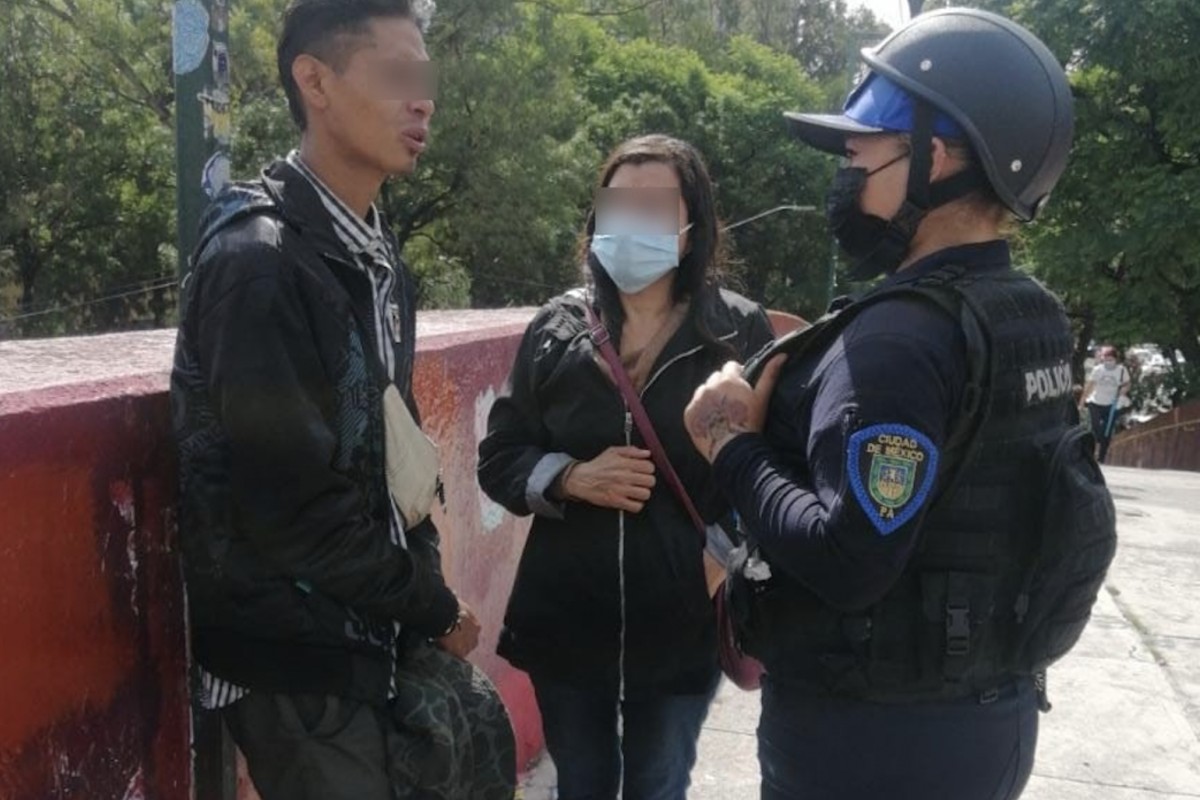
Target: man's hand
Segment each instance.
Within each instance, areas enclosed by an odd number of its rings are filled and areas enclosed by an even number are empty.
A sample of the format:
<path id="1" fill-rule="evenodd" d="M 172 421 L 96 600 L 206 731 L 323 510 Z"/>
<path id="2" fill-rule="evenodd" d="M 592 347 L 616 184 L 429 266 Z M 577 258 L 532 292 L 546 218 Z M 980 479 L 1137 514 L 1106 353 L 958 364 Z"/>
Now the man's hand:
<path id="1" fill-rule="evenodd" d="M 585 502 L 598 506 L 618 509 L 634 513 L 640 512 L 651 494 L 651 490 L 655 484 L 654 467 L 650 451 L 632 447 L 621 446 L 608 448 L 593 460 L 577 464 L 568 474 L 562 488 L 564 494 L 567 499 Z"/>
<path id="2" fill-rule="evenodd" d="M 480 624 L 470 607 L 460 600 L 458 618 L 456 625 L 449 634 L 438 639 L 436 643 L 443 650 L 461 659 L 465 659 L 477 647 L 481 628 Z"/>
<path id="3" fill-rule="evenodd" d="M 721 371 L 713 374 L 695 393 L 684 414 L 685 425 L 696 448 L 711 463 L 725 444 L 740 433 L 762 431 L 770 396 L 773 391 L 786 356 L 777 354 L 766 366 L 756 386 L 752 387 L 742 376 L 743 366 L 735 362 L 727 362 Z"/>

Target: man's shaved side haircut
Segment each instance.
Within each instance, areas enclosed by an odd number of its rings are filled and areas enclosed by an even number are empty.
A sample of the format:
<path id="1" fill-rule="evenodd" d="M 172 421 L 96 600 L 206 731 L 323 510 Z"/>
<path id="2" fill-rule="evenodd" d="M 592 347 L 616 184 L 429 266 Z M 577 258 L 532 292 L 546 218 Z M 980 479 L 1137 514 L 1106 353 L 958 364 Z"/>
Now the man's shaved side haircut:
<path id="1" fill-rule="evenodd" d="M 427 22 L 426 4 L 412 0 L 293 0 L 285 13 L 283 30 L 277 46 L 277 63 L 280 80 L 286 95 L 290 112 L 298 127 L 303 131 L 307 124 L 299 89 L 292 75 L 293 62 L 301 55 L 311 55 L 339 72 L 369 34 L 371 21 L 380 18 L 399 18 L 411 20 L 423 29 Z"/>

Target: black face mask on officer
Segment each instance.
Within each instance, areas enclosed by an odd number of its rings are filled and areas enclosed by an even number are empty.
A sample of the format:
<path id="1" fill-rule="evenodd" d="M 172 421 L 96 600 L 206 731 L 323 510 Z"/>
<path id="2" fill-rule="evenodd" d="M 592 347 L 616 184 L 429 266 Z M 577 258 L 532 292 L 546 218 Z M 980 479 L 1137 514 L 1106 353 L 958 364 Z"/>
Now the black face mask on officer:
<path id="1" fill-rule="evenodd" d="M 891 221 L 862 211 L 859 200 L 868 178 L 909 157 L 911 153 L 905 152 L 873 170 L 860 167 L 843 166 L 838 169 L 826 197 L 826 216 L 832 232 L 840 247 L 856 262 L 849 272 L 851 279 L 864 280 L 881 273 L 892 274 L 898 269 L 908 251 L 915 228 L 899 227 Z"/>

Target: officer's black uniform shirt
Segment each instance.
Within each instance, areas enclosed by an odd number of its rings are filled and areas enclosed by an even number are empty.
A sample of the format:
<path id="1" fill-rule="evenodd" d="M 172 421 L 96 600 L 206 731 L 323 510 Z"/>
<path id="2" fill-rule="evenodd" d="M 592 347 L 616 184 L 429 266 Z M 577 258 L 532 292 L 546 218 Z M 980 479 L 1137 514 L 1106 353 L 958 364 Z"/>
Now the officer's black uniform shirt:
<path id="1" fill-rule="evenodd" d="M 764 434 L 741 434 L 722 448 L 714 465 L 717 484 L 724 487 L 747 529 L 756 537 L 772 570 L 783 570 L 834 608 L 857 611 L 878 601 L 900 575 L 911 553 L 920 521 L 942 478 L 942 449 L 960 409 L 968 372 L 966 345 L 959 323 L 929 301 L 903 297 L 881 301 L 857 315 L 827 350 L 786 364 L 770 403 Z M 1011 258 L 1005 241 L 948 248 L 926 257 L 888 279 L 883 286 L 907 283 L 950 264 L 973 271 L 1006 269 Z"/>

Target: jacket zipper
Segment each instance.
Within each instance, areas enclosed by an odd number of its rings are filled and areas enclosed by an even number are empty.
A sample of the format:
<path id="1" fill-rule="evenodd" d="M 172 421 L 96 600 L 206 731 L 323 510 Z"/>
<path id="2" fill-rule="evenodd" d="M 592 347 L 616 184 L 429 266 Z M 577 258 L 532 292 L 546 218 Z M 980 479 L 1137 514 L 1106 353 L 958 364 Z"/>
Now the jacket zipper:
<path id="1" fill-rule="evenodd" d="M 697 353 L 704 349 L 704 345 L 698 345 L 675 356 L 668 361 L 655 371 L 639 393 L 639 397 L 643 397 L 656 380 L 669 368 L 680 361 Z M 736 336 L 737 332 L 736 330 L 719 338 L 719 341 L 726 341 Z"/>
<path id="2" fill-rule="evenodd" d="M 351 315 L 370 348 L 370 353 L 379 363 L 382 378 L 386 383 L 395 385 L 395 377 L 387 375 L 387 364 L 378 356 L 381 346 L 374 317 L 378 313 L 376 291 L 373 277 L 365 275 L 358 266 L 331 252 L 321 250 L 317 252 L 322 258 L 347 270 L 359 278 L 365 279 L 369 286 L 371 295 L 370 324 L 364 319 L 352 293 L 349 293 Z M 436 494 L 443 511 L 447 511 L 445 490 L 439 465 L 436 489 Z M 393 269 L 393 278 L 402 302 L 406 295 L 404 286 L 399 284 L 400 278 L 398 270 Z M 406 532 L 398 520 L 396 520 L 402 549 L 408 550 Z M 392 327 L 392 320 L 383 320 L 385 329 Z M 389 495 L 389 516 L 398 513 L 392 508 Z M 387 341 L 386 346 L 395 350 L 395 341 Z M 394 366 L 398 371 L 402 366 L 398 357 Z M 368 357 L 368 364 L 375 363 Z"/>
<path id="3" fill-rule="evenodd" d="M 617 724 L 619 741 L 623 741 L 624 731 L 624 720 L 623 709 L 626 691 L 626 677 L 625 670 L 627 610 L 626 605 L 625 559 L 625 523 L 626 513 L 622 508 L 618 513 L 618 564 L 620 619 L 620 635 L 618 664 L 619 680 L 617 706 Z M 633 417 L 626 404 L 624 416 L 624 432 L 626 446 L 631 446 L 632 439 Z"/>
<path id="4" fill-rule="evenodd" d="M 624 723 L 622 708 L 625 697 L 625 651 L 626 617 L 625 556 L 625 530 L 626 512 L 618 509 L 618 563 L 620 618 L 620 637 L 618 663 L 619 683 L 617 715 L 618 725 L 618 736 L 623 739 Z M 675 356 L 655 371 L 639 393 L 641 399 L 652 385 L 665 371 L 678 362 L 703 350 L 704 345 L 698 345 Z M 624 408 L 624 437 L 626 446 L 632 446 L 633 417 L 628 405 L 622 397 L 622 404 Z M 737 330 L 718 338 L 725 342 L 737 335 Z"/>
<path id="5" fill-rule="evenodd" d="M 374 323 L 375 307 L 375 302 L 373 282 L 370 276 L 363 275 L 361 270 L 354 264 L 347 261 L 337 254 L 322 250 L 318 252 L 321 257 L 340 266 L 360 278 L 365 279 L 370 286 L 372 301 L 370 325 L 363 317 L 355 301 L 354 295 L 349 293 L 351 314 L 366 337 L 367 342 L 371 345 L 372 351 L 377 359 L 380 346 L 376 334 L 376 327 Z M 388 379 L 386 372 L 386 364 L 382 364 L 383 378 Z"/>

